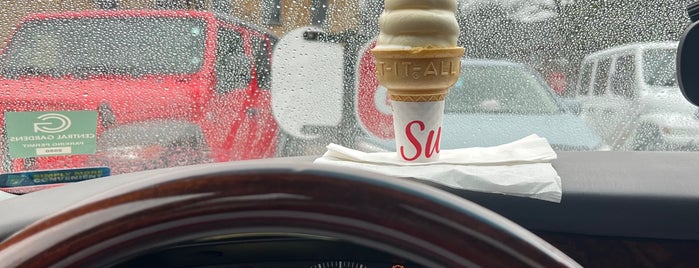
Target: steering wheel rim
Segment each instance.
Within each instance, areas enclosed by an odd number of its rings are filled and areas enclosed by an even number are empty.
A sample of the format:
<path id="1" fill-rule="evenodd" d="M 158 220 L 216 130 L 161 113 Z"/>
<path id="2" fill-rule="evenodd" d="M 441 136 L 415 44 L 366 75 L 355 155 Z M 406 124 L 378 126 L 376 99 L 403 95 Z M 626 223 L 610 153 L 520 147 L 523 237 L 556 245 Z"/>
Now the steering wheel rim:
<path id="1" fill-rule="evenodd" d="M 289 163 L 272 167 L 264 164 L 243 165 L 215 164 L 171 169 L 159 175 L 128 174 L 124 176 L 145 176 L 140 180 L 105 191 L 72 207 L 40 220 L 20 231 L 0 244 L 0 258 L 5 265 L 34 267 L 95 266 L 112 265 L 166 246 L 199 238 L 233 233 L 282 232 L 335 237 L 402 257 L 428 267 L 469 267 L 473 266 L 500 267 L 563 267 L 578 266 L 573 260 L 523 228 L 488 210 L 452 194 L 418 182 L 350 169 L 307 164 Z"/>

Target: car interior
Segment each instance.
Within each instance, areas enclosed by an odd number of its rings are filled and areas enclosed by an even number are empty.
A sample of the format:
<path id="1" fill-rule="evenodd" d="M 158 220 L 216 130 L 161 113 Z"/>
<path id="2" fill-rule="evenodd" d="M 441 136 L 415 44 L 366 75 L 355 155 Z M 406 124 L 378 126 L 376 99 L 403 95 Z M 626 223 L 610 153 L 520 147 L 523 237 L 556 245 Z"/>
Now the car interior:
<path id="1" fill-rule="evenodd" d="M 353 169 L 313 164 L 316 155 L 213 163 L 148 170 L 83 181 L 15 197 L 0 201 L 0 267 L 274 267 L 353 268 L 376 267 L 406 268 L 417 267 L 693 267 L 699 263 L 699 181 L 697 177 L 699 158 L 696 152 L 620 151 L 561 152 L 552 163 L 562 182 L 563 196 L 560 203 L 500 194 L 465 190 L 412 178 L 395 177 Z M 692 75 L 699 66 L 699 16 L 692 16 L 699 8 L 698 4 L 688 7 L 693 20 L 680 40 L 677 59 L 679 85 L 685 97 L 699 106 L 699 80 Z"/>
<path id="2" fill-rule="evenodd" d="M 207 228 L 208 233 L 180 226 L 162 234 L 160 239 L 151 239 L 155 245 L 130 240 L 154 238 L 125 227 L 131 223 L 152 222 L 149 218 L 173 208 L 163 205 L 198 197 L 190 186 L 168 199 L 142 196 L 144 205 L 136 205 L 134 200 L 121 198 L 128 193 L 139 195 L 137 190 L 166 191 L 162 185 L 178 181 L 196 184 L 194 176 L 216 177 L 229 183 L 240 183 L 230 173 L 250 173 L 258 187 L 274 185 L 280 181 L 314 177 L 308 174 L 336 172 L 333 176 L 323 177 L 328 183 L 339 177 L 359 177 L 363 179 L 376 179 L 376 175 L 353 170 L 331 169 L 309 165 L 310 157 L 270 160 L 257 160 L 176 168 L 113 176 L 108 180 L 91 180 L 6 200 L 0 208 L 1 215 L 13 215 L 0 220 L 0 229 L 7 244 L 43 230 L 67 236 L 66 241 L 89 239 L 78 229 L 68 233 L 52 226 L 61 221 L 84 226 L 91 233 L 101 230 L 96 227 L 110 229 L 96 232 L 117 239 L 110 245 L 82 244 L 87 252 L 65 252 L 54 260 L 67 264 L 130 265 L 154 265 L 166 267 L 221 267 L 225 264 L 238 265 L 229 267 L 270 267 L 265 265 L 296 267 L 312 263 L 329 263 L 322 267 L 342 267 L 330 263 L 337 261 L 371 266 L 388 264 L 409 267 L 454 267 L 447 263 L 415 255 L 389 246 L 400 246 L 407 241 L 394 241 L 390 245 L 376 244 L 380 235 L 367 233 L 363 239 L 320 229 L 304 229 L 302 224 L 265 219 L 274 226 L 247 225 L 243 230 Z M 699 183 L 694 178 L 694 153 L 594 152 L 561 152 L 553 164 L 564 181 L 564 198 L 560 204 L 502 195 L 457 190 L 435 184 L 420 190 L 438 191 L 440 195 L 448 195 L 450 202 L 469 200 L 512 221 L 501 219 L 480 224 L 497 225 L 499 220 L 523 227 L 537 235 L 583 266 L 601 267 L 624 266 L 691 266 L 699 257 L 694 254 L 699 247 L 699 234 L 695 227 L 699 220 L 693 208 L 699 205 Z M 267 189 L 263 196 L 222 194 L 204 204 L 211 204 L 270 198 L 295 208 L 295 193 Z M 47 243 L 44 248 L 18 244 L 10 251 L 6 245 L 0 256 L 24 252 L 28 255 L 55 252 L 59 248 L 76 250 L 76 244 Z M 377 198 L 374 194 L 358 188 L 348 193 L 329 193 L 347 200 L 354 209 L 367 209 L 361 198 Z M 90 216 L 89 206 L 104 206 L 119 212 L 95 223 L 92 219 L 106 216 L 101 213 Z M 380 183 L 410 182 L 424 186 L 425 182 L 401 178 L 379 178 Z M 510 246 L 513 241 L 494 236 L 482 238 L 501 246 Z M 46 255 L 36 255 L 29 263 L 48 264 Z M 394 215 L 384 214 L 386 218 L 405 222 L 397 209 Z M 305 190 L 327 193 L 320 184 Z M 566 266 L 566 261 L 556 261 L 543 266 Z M 215 211 L 200 211 L 208 216 L 225 215 Z M 438 216 L 437 221 L 447 225 L 455 223 Z M 463 232 L 478 232 L 477 227 L 471 226 Z M 109 205 L 120 200 L 130 206 Z M 270 170 L 279 172 L 273 176 L 265 175 Z M 532 252 L 512 252 L 512 247 L 507 253 L 528 254 Z M 511 235 L 519 229 L 508 229 Z"/>

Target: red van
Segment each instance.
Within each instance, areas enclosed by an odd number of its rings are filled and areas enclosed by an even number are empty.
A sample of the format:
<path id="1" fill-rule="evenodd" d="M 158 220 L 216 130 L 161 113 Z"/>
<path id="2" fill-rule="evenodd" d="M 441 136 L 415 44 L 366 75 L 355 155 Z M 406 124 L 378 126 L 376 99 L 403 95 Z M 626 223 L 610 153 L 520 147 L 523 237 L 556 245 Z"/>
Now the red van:
<path id="1" fill-rule="evenodd" d="M 2 50 L 0 61 L 0 122 L 2 129 L 1 173 L 21 171 L 108 165 L 114 173 L 194 163 L 270 157 L 275 154 L 278 128 L 271 113 L 270 78 L 271 51 L 276 39 L 272 34 L 231 17 L 205 11 L 171 10 L 122 11 L 93 11 L 31 15 L 23 20 Z M 97 111 L 96 154 L 41 156 L 11 159 L 4 121 L 6 113 L 26 111 Z"/>

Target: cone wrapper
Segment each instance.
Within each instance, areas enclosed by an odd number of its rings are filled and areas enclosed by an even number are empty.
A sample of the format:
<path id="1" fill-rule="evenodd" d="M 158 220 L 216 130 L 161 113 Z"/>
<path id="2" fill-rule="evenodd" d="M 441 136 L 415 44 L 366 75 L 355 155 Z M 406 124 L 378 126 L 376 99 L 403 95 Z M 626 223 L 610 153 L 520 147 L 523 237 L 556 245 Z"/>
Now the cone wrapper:
<path id="1" fill-rule="evenodd" d="M 442 122 L 445 100 L 426 102 L 409 102 L 392 100 L 393 113 L 395 137 L 396 146 L 399 159 L 406 161 L 415 163 L 432 162 L 439 160 L 441 134 L 442 130 Z"/>
<path id="2" fill-rule="evenodd" d="M 459 46 L 454 48 L 442 48 L 399 50 L 393 50 L 373 49 L 372 53 L 375 58 L 376 69 L 376 73 L 379 83 L 388 89 L 392 96 L 444 95 L 459 77 L 461 65 L 461 58 L 464 53 L 464 49 Z"/>

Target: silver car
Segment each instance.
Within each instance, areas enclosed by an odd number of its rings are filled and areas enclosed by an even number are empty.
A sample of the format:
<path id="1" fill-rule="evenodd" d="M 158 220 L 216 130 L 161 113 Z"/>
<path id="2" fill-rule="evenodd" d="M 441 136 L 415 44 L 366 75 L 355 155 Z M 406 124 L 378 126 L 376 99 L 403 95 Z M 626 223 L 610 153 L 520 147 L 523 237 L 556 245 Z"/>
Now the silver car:
<path id="1" fill-rule="evenodd" d="M 644 42 L 615 47 L 591 54 L 584 58 L 581 66 L 576 98 L 581 104 L 581 115 L 593 129 L 597 131 L 614 150 L 685 150 L 696 149 L 699 141 L 699 121 L 695 115 L 696 107 L 683 98 L 676 79 L 675 60 L 678 42 Z"/>

